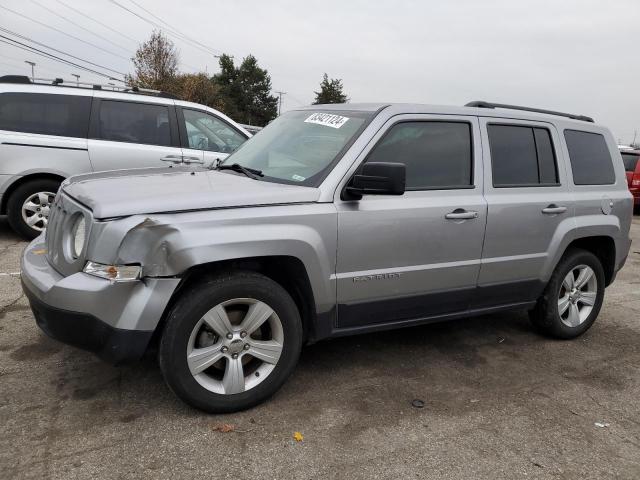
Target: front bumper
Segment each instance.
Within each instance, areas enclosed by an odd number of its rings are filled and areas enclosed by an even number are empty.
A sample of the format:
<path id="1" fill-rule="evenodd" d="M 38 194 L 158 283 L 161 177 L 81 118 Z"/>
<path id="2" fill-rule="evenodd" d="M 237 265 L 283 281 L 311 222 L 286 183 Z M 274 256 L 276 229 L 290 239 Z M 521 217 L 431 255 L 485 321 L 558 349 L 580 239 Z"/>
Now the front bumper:
<path id="1" fill-rule="evenodd" d="M 29 301 L 38 325 L 48 335 L 63 342 L 95 353 L 102 359 L 111 363 L 119 363 L 140 358 L 147 346 L 179 281 L 177 278 L 148 278 L 133 282 L 113 282 L 80 272 L 64 277 L 51 267 L 46 257 L 44 237 L 40 236 L 25 249 L 21 263 L 23 290 Z"/>

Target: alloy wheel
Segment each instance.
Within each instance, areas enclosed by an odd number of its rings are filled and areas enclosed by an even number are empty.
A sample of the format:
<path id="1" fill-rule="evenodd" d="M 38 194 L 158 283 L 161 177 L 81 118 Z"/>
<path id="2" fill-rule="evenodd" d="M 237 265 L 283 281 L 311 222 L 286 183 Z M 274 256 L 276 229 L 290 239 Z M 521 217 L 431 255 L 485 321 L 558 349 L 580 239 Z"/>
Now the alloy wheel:
<path id="1" fill-rule="evenodd" d="M 196 324 L 191 333 L 186 351 L 188 367 L 195 380 L 206 389 L 214 393 L 223 394 L 238 394 L 254 388 L 272 373 L 281 355 L 284 343 L 283 326 L 278 316 L 270 306 L 260 300 L 249 298 L 236 298 L 218 304 L 206 313 Z"/>
<path id="2" fill-rule="evenodd" d="M 590 267 L 586 265 L 578 265 L 570 270 L 563 280 L 560 289 L 558 297 L 558 311 L 561 321 L 566 325 L 570 327 L 577 327 L 587 320 L 590 314 L 596 301 L 598 284 L 594 270 Z"/>

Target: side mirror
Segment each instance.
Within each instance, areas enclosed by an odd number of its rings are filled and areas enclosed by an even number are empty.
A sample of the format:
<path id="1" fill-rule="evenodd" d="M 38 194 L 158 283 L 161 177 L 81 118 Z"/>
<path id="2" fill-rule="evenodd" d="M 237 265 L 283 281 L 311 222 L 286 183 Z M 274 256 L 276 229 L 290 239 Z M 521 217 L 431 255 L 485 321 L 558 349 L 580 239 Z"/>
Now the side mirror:
<path id="1" fill-rule="evenodd" d="M 354 175 L 346 189 L 349 199 L 360 199 L 364 195 L 403 195 L 405 191 L 406 173 L 406 169 L 405 165 L 401 163 L 381 162 L 371 162 L 363 165 L 360 173 Z"/>

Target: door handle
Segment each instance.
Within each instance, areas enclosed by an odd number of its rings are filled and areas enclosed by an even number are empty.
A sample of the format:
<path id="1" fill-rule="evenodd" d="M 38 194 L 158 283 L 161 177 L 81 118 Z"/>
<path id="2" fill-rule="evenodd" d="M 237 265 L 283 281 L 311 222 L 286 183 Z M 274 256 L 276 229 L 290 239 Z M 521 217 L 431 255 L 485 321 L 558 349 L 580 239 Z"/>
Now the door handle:
<path id="1" fill-rule="evenodd" d="M 183 156 L 182 158 L 184 163 L 187 164 L 195 163 L 198 164 L 203 164 L 204 162 L 201 158 L 194 156 Z"/>
<path id="2" fill-rule="evenodd" d="M 550 204 L 550 205 L 543 209 L 542 208 L 542 213 L 545 214 L 559 214 L 563 213 L 567 211 L 567 207 L 563 206 L 558 206 L 554 204 Z"/>
<path id="3" fill-rule="evenodd" d="M 159 159 L 162 161 L 169 162 L 178 164 L 183 162 L 182 161 L 182 156 L 180 155 L 168 155 Z"/>
<path id="4" fill-rule="evenodd" d="M 459 220 L 474 219 L 478 217 L 478 211 L 468 211 L 464 209 L 459 208 L 445 215 L 445 219 L 452 220 Z"/>

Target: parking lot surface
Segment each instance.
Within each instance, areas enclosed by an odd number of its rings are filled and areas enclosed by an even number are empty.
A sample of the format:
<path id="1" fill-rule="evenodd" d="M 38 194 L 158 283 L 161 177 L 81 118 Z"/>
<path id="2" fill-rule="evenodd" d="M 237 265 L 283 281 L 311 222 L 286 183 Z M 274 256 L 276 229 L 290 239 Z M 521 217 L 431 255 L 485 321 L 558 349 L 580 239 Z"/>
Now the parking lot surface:
<path id="1" fill-rule="evenodd" d="M 217 416 L 205 415 L 182 404 L 165 386 L 154 358 L 123 367 L 108 366 L 87 353 L 49 340 L 36 326 L 19 284 L 19 257 L 26 244 L 10 231 L 5 219 L 0 219 L 0 478 L 154 478 L 279 479 L 342 478 L 357 479 L 388 478 L 640 478 L 640 218 L 634 218 L 633 243 L 626 266 L 608 291 L 599 319 L 588 333 L 574 341 L 554 341 L 533 333 L 525 313 L 501 313 L 447 323 L 328 341 L 305 348 L 298 368 L 282 390 L 268 402 L 244 413 Z M 425 402 L 422 409 L 411 406 L 416 398 Z M 301 432 L 303 441 L 294 440 L 294 432 Z"/>

